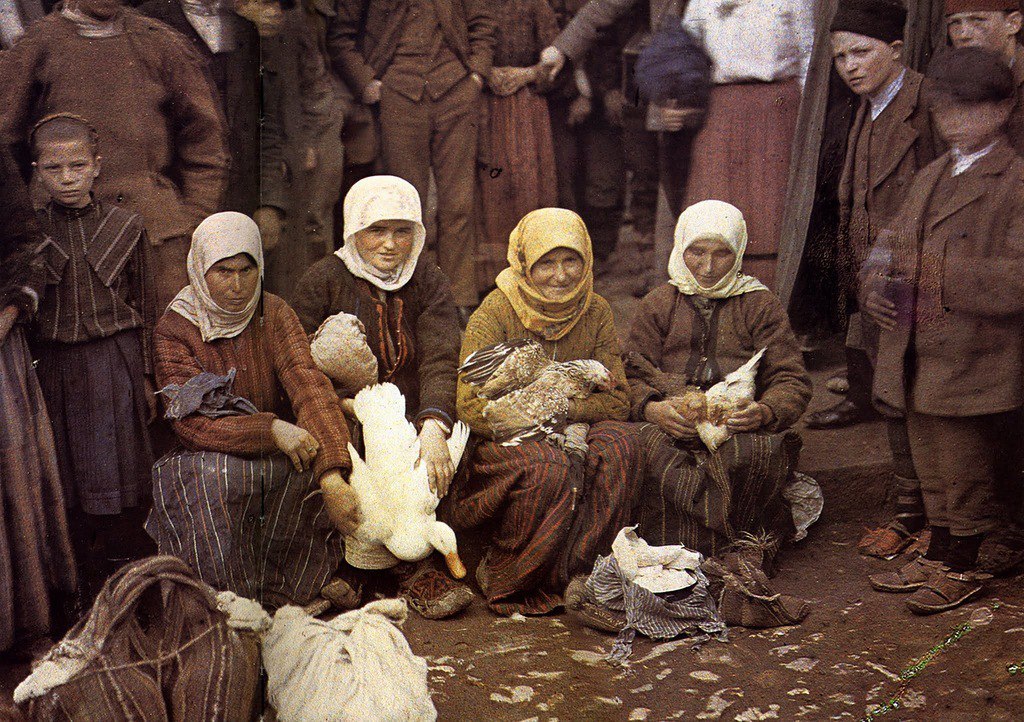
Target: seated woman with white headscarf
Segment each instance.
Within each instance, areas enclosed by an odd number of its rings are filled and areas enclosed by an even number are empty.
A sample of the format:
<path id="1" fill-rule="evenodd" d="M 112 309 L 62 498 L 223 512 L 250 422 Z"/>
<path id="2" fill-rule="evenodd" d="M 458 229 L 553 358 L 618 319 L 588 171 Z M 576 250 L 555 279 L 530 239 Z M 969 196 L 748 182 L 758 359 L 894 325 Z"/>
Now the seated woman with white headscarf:
<path id="1" fill-rule="evenodd" d="M 240 213 L 226 212 L 210 216 L 196 228 L 186 266 L 190 283 L 176 296 L 154 330 L 155 373 L 182 449 L 171 452 L 154 465 L 154 505 L 146 527 L 163 554 L 174 554 L 189 563 L 207 584 L 256 599 L 270 607 L 289 603 L 303 605 L 316 598 L 342 560 L 342 535 L 351 532 L 359 522 L 358 502 L 345 480 L 351 466 L 347 451 L 349 435 L 341 406 L 328 378 L 314 366 L 306 336 L 294 312 L 282 299 L 262 290 L 263 256 L 257 223 Z"/>
<path id="2" fill-rule="evenodd" d="M 794 528 L 790 511 L 780 492 L 795 468 L 801 441 L 795 433 L 784 433 L 804 412 L 811 396 L 811 384 L 785 311 L 779 299 L 757 279 L 740 272 L 748 237 L 742 213 L 730 204 L 709 199 L 689 207 L 680 215 L 668 269 L 670 280 L 643 298 L 630 330 L 626 368 L 630 382 L 631 419 L 652 422 L 641 427 L 641 436 L 647 455 L 646 480 L 637 517 L 642 535 L 652 544 L 683 544 L 706 555 L 715 555 L 746 532 L 757 535 L 769 533 L 775 541 L 765 549 L 769 558 Z M 760 349 L 766 349 L 756 371 L 754 401 L 730 413 L 725 423 L 732 436 L 712 453 L 698 437 L 693 416 L 680 406 L 680 390 L 666 388 L 666 379 L 657 372 L 675 375 L 673 383 L 708 389 L 749 361 Z"/>
<path id="3" fill-rule="evenodd" d="M 455 470 L 446 442 L 455 418 L 456 369 L 460 340 L 458 317 L 448 278 L 434 263 L 419 262 L 426 238 L 419 195 L 411 183 L 393 176 L 372 176 L 355 183 L 344 200 L 344 246 L 311 266 L 300 281 L 294 297 L 294 309 L 307 332 L 313 334 L 326 319 L 342 311 L 357 317 L 365 330 L 366 340 L 377 361 L 377 381 L 394 383 L 405 397 L 407 412 L 419 430 L 420 458 L 425 463 L 431 485 L 443 497 L 447 491 Z M 433 566 L 432 558 L 416 564 L 401 563 L 382 546 L 372 546 L 355 539 L 346 539 L 345 557 L 351 568 L 345 568 L 341 577 L 350 585 L 349 603 L 357 604 L 370 581 L 386 581 L 358 570 L 392 569 L 401 594 L 416 611 L 428 618 L 444 618 L 463 610 L 473 599 L 473 591 Z M 351 410 L 352 399 L 344 398 L 341 404 Z"/>

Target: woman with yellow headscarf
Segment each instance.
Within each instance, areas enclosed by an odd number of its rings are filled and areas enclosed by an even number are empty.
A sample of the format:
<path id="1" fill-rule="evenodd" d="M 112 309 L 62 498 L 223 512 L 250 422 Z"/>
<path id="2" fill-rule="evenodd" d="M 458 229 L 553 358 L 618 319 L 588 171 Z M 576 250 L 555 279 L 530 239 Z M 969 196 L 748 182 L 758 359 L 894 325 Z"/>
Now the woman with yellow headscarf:
<path id="1" fill-rule="evenodd" d="M 581 217 L 568 210 L 547 207 L 527 214 L 510 235 L 508 267 L 497 276 L 497 289 L 487 296 L 468 323 L 459 361 L 494 343 L 534 338 L 552 360 L 560 361 L 594 359 L 607 367 L 613 378 L 612 388 L 570 403 L 569 421 L 589 424 L 582 484 L 573 484 L 570 453 L 544 439 L 506 447 L 495 442 L 475 386 L 459 379 L 457 400 L 458 417 L 469 425 L 479 440 L 472 458 L 469 477 L 451 491 L 451 518 L 457 527 L 468 528 L 490 521 L 497 525 L 493 543 L 477 571 L 477 578 L 492 610 L 500 614 L 545 614 L 562 605 L 562 591 L 572 575 L 589 571 L 597 555 L 608 553 L 615 534 L 629 521 L 631 495 L 640 476 L 639 443 L 632 426 L 624 423 L 628 415 L 628 390 L 611 308 L 605 299 L 593 292 L 593 258 L 590 239 Z"/>
<path id="2" fill-rule="evenodd" d="M 717 554 L 744 532 L 772 534 L 776 542 L 769 550 L 769 558 L 794 530 L 790 510 L 780 493 L 795 467 L 801 440 L 787 429 L 803 414 L 811 395 L 811 385 L 784 308 L 778 298 L 757 279 L 741 272 L 748 231 L 741 211 L 726 202 L 711 200 L 692 205 L 680 215 L 668 268 L 670 280 L 645 296 L 632 322 L 626 366 L 630 384 L 631 418 L 648 422 L 639 431 L 646 453 L 646 473 L 638 520 L 644 537 L 652 544 L 683 544 L 708 556 Z M 760 349 L 766 349 L 757 367 L 754 401 L 732 413 L 726 421 L 731 437 L 711 453 L 698 438 L 691 409 L 680 407 L 677 389 L 667 389 L 661 372 L 674 375 L 675 381 L 706 390 L 749 361 Z"/>

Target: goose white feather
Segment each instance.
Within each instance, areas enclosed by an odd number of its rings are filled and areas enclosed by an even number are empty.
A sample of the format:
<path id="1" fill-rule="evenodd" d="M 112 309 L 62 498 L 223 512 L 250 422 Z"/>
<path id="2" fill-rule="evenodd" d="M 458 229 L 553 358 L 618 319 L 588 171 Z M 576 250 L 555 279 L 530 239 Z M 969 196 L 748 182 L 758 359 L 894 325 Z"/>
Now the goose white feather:
<path id="1" fill-rule="evenodd" d="M 382 544 L 398 558 L 407 561 L 420 561 L 436 550 L 443 555 L 453 576 L 460 579 L 467 573 L 458 553 L 456 535 L 448 525 L 437 520 L 435 511 L 440 499 L 430 488 L 427 468 L 419 462 L 420 446 L 416 428 L 405 418 L 406 400 L 394 383 L 386 383 L 362 389 L 354 399 L 354 411 L 362 426 L 365 456 L 361 457 L 350 443 L 349 448 L 353 466 L 350 483 L 359 498 L 364 520 L 354 534 L 361 541 Z M 453 464 L 458 465 L 468 441 L 469 429 L 464 423 L 457 422 L 448 441 L 448 448 Z"/>

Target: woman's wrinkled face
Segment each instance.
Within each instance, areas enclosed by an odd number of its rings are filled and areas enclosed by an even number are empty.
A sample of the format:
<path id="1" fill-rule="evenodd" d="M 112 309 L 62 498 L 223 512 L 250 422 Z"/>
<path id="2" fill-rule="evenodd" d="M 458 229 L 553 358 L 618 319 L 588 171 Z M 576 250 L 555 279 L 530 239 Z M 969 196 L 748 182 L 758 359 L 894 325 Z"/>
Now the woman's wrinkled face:
<path id="1" fill-rule="evenodd" d="M 723 241 L 716 237 L 705 237 L 697 239 L 687 246 L 683 253 L 684 262 L 700 286 L 707 288 L 713 288 L 731 270 L 736 258 L 735 252 Z"/>
<path id="2" fill-rule="evenodd" d="M 408 259 L 414 244 L 416 223 L 406 220 L 380 220 L 354 234 L 352 239 L 361 258 L 379 272 L 387 275 L 394 274 Z"/>
<path id="3" fill-rule="evenodd" d="M 584 258 L 577 252 L 568 248 L 556 248 L 546 253 L 531 266 L 530 273 L 530 284 L 546 299 L 553 300 L 565 296 L 579 284 L 583 277 L 585 266 Z"/>
<path id="4" fill-rule="evenodd" d="M 248 254 L 242 253 L 219 261 L 211 266 L 204 276 L 211 298 L 222 309 L 232 312 L 242 311 L 256 293 L 260 279 L 257 265 Z"/>

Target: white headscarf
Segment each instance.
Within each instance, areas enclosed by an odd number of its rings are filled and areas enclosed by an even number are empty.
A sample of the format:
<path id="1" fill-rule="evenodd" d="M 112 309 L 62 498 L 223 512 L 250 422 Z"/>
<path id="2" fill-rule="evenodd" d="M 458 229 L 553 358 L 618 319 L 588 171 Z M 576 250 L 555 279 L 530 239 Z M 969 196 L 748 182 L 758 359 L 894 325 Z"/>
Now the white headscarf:
<path id="1" fill-rule="evenodd" d="M 688 207 L 679 217 L 674 236 L 674 245 L 667 268 L 671 284 L 675 286 L 685 295 L 695 295 L 716 299 L 727 298 L 758 290 L 767 290 L 766 286 L 753 276 L 742 274 L 741 267 L 747 242 L 747 229 L 742 213 L 733 205 L 717 200 L 705 200 Z M 701 286 L 685 263 L 684 254 L 686 248 L 697 240 L 704 238 L 712 238 L 723 241 L 735 254 L 735 261 L 730 270 L 711 289 Z"/>
<path id="2" fill-rule="evenodd" d="M 190 321 L 200 329 L 203 341 L 208 342 L 221 338 L 231 338 L 241 333 L 250 322 L 257 308 L 261 294 L 264 269 L 261 236 L 256 222 L 247 216 L 237 212 L 221 212 L 207 217 L 195 230 L 187 260 L 187 271 L 190 284 L 180 291 L 168 307 Z M 244 252 L 255 260 L 260 276 L 260 285 L 246 306 L 241 311 L 228 311 L 216 304 L 210 294 L 205 275 L 215 263 Z"/>
<path id="3" fill-rule="evenodd" d="M 395 291 L 403 287 L 411 278 L 425 243 L 426 233 L 422 220 L 421 200 L 413 184 L 395 176 L 379 175 L 363 179 L 354 184 L 344 199 L 344 245 L 335 252 L 354 276 L 364 279 L 384 291 Z M 384 220 L 401 220 L 414 222 L 414 240 L 409 256 L 393 274 L 384 274 L 365 261 L 358 252 L 353 237 L 356 233 Z"/>

